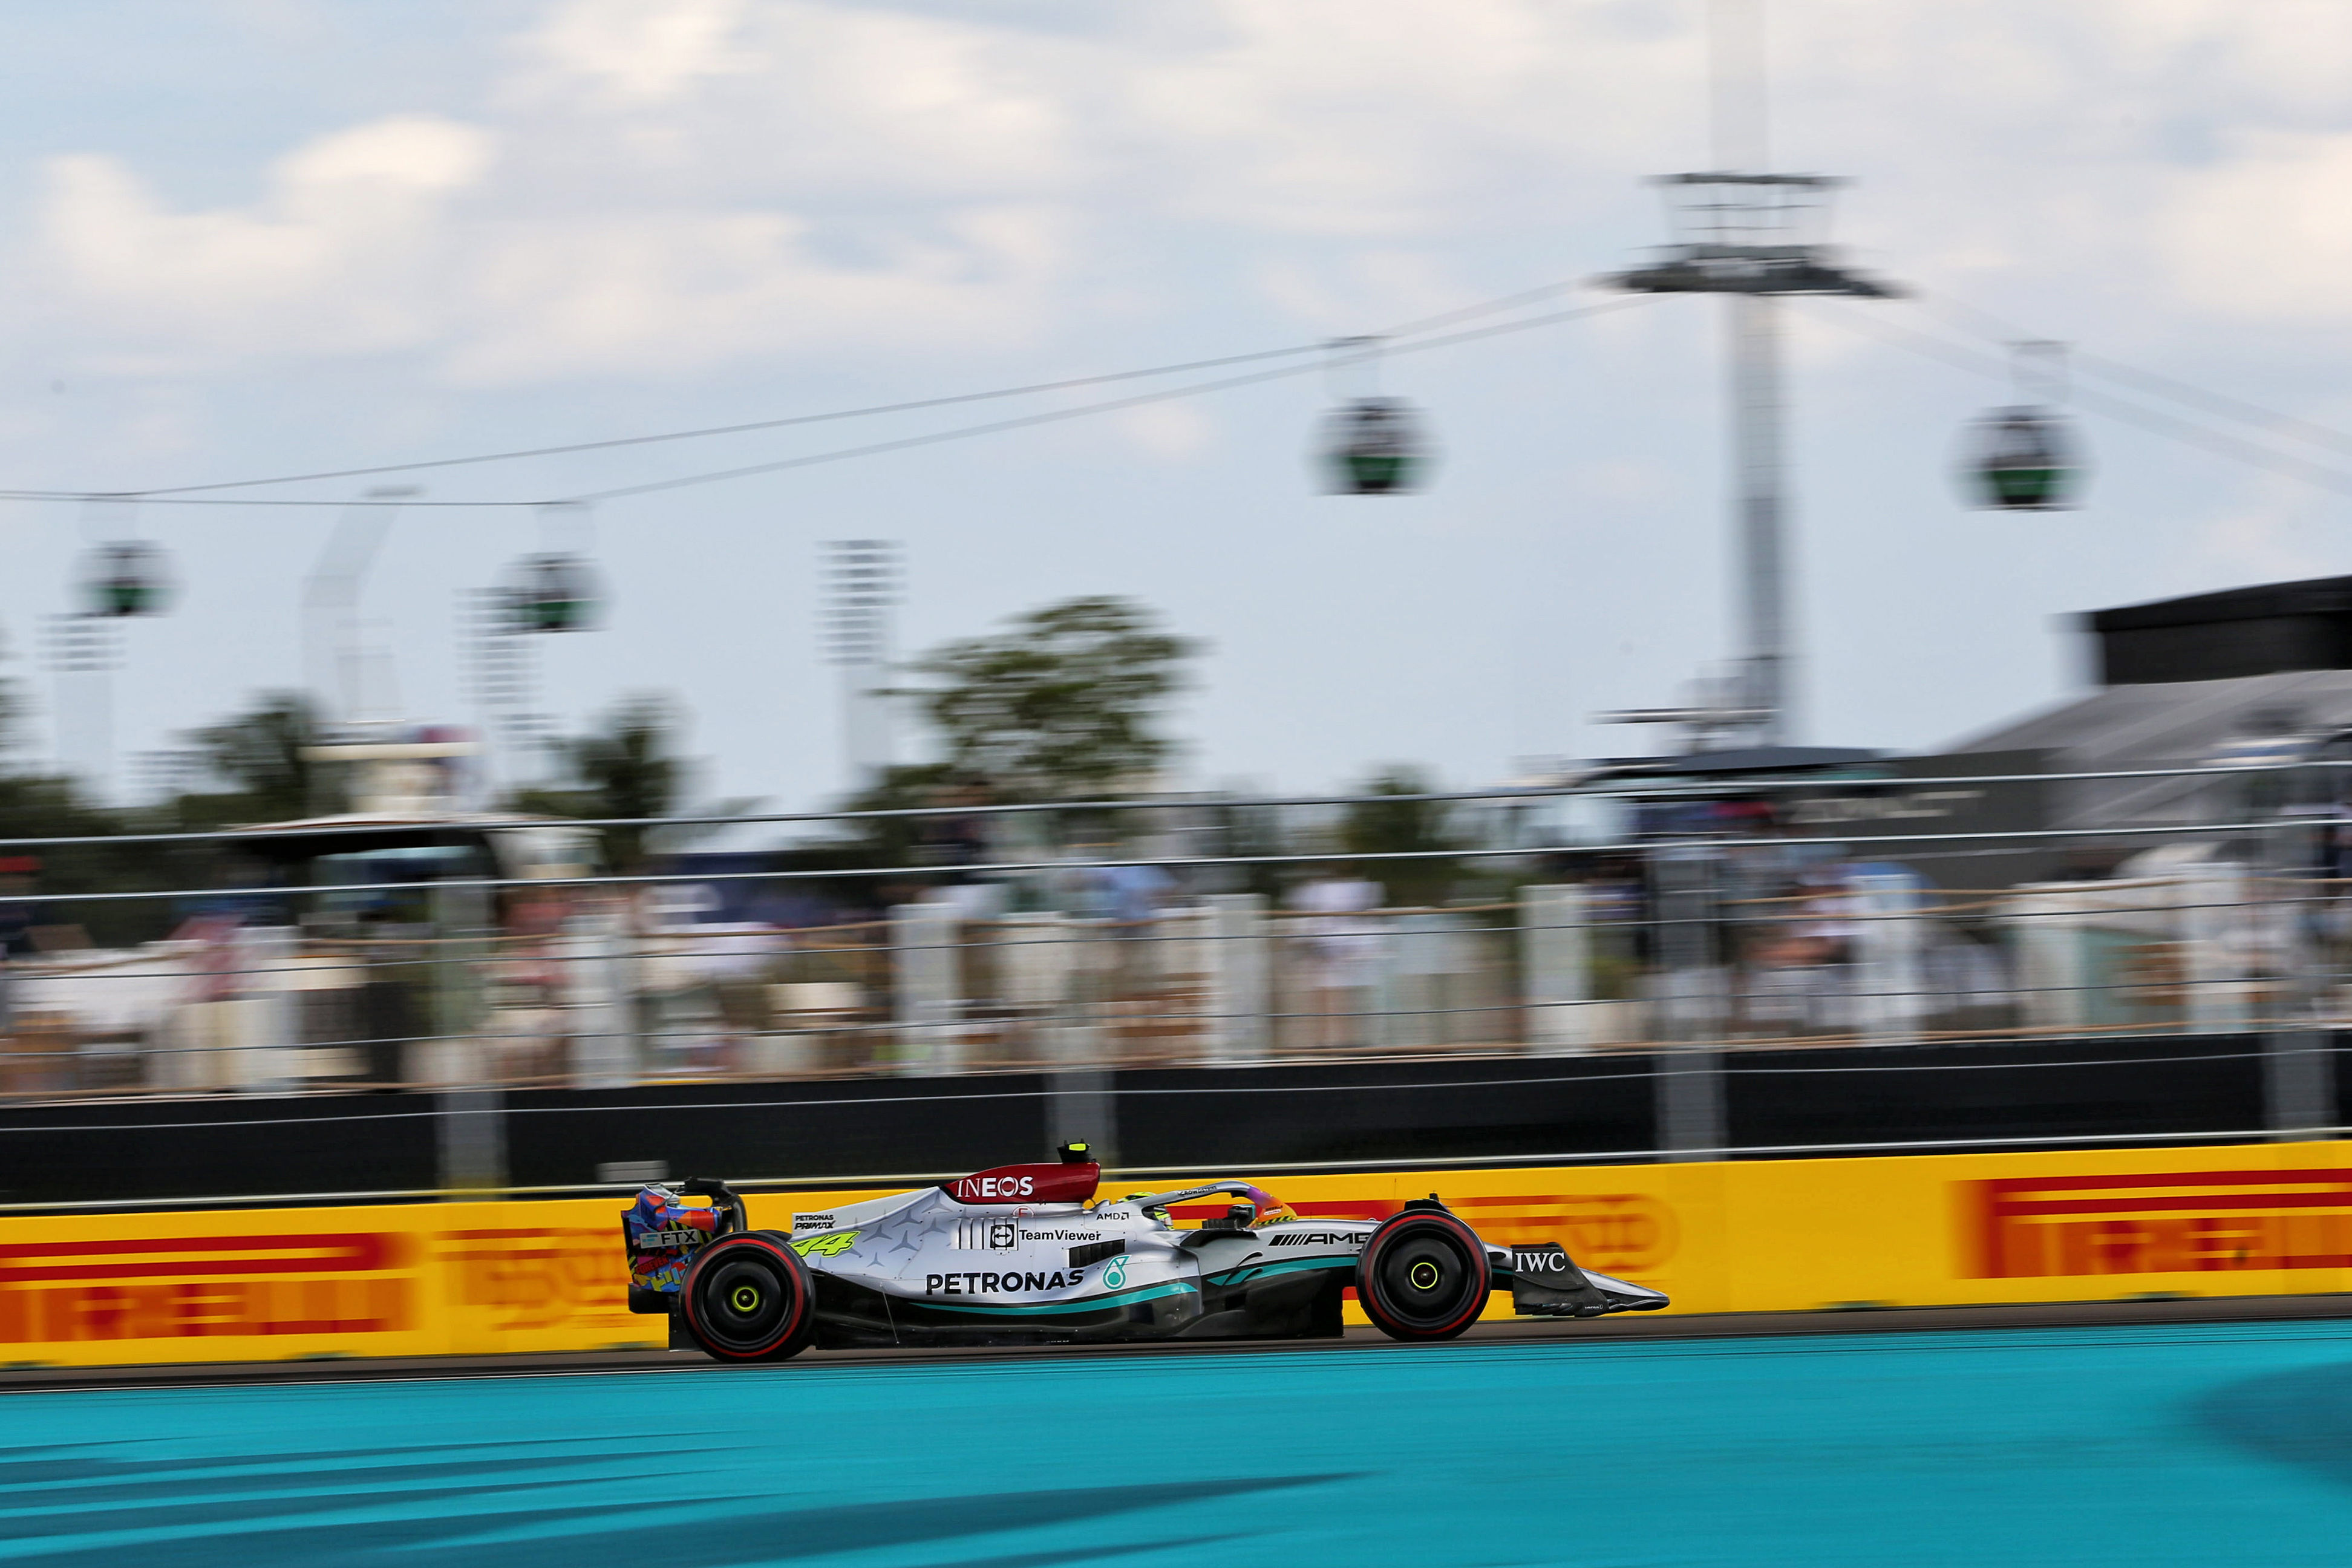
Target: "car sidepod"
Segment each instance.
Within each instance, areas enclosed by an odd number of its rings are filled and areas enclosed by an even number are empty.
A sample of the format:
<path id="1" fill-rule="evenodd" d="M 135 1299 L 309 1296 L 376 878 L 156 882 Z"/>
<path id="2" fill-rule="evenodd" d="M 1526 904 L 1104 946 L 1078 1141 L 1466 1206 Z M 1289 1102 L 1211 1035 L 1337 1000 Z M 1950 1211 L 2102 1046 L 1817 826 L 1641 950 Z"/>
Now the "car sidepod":
<path id="1" fill-rule="evenodd" d="M 929 1188 L 880 1212 L 827 1216 L 858 1223 L 794 1236 L 792 1242 L 815 1277 L 820 1345 L 932 1343 L 995 1344 L 1172 1338 L 1202 1313 L 1199 1265 L 1178 1242 L 1183 1234 L 1159 1228 L 1139 1215 L 1099 1216 L 1076 1204 L 989 1206 L 962 1203 Z"/>
<path id="2" fill-rule="evenodd" d="M 1200 1261 L 1203 1303 L 1202 1319 L 1184 1331 L 1186 1338 L 1338 1337 L 1343 1331 L 1342 1293 L 1354 1283 L 1357 1263 L 1366 1238 L 1378 1227 L 1372 1221 L 1285 1221 L 1251 1229 L 1204 1229 L 1181 1233 L 1181 1245 Z"/>

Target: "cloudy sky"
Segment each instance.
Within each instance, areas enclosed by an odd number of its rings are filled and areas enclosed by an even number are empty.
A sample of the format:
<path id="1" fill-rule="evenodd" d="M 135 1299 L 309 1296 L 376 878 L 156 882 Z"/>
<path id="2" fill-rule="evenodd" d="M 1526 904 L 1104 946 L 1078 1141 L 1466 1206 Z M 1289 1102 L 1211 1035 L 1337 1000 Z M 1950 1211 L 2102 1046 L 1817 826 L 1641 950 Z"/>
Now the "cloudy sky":
<path id="1" fill-rule="evenodd" d="M 83 3 L 11 6 L 0 118 L 0 489 L 126 489 L 415 459 L 841 408 L 1312 342 L 1382 328 L 1628 263 L 1663 234 L 1647 176 L 1706 161 L 1705 45 L 1699 0 L 1052 0 L 849 5 L 810 0 Z M 818 544 L 846 535 L 905 540 L 911 573 L 899 637 L 916 648 L 1073 593 L 1132 594 L 1213 647 L 1180 721 L 1191 780 L 1320 789 L 1402 759 L 1464 784 L 1506 776 L 1520 756 L 1622 752 L 1654 738 L 1591 724 L 1595 710 L 1661 702 L 1728 645 L 1719 304 L 1685 298 L 1391 362 L 1384 384 L 1427 411 L 1444 453 L 1433 487 L 1412 500 L 1321 497 L 1304 457 L 1328 388 L 1314 375 L 1022 432 L 599 505 L 590 529 L 614 597 L 604 630 L 543 641 L 551 704 L 572 722 L 634 689 L 676 696 L 713 791 L 812 805 L 843 779 L 831 674 L 819 663 Z M 1781 167 L 1852 174 L 1837 226 L 1857 261 L 1921 288 L 1912 301 L 1792 310 L 1804 740 L 1930 748 L 2064 694 L 2081 677 L 2060 614 L 2269 578 L 2352 572 L 2352 504 L 2342 494 L 2084 411 L 2098 472 L 2084 510 L 2020 518 L 1963 510 L 1948 479 L 1957 431 L 2007 387 L 1840 325 L 1857 313 L 1964 346 L 1969 306 L 2095 354 L 2336 428 L 2352 428 L 2352 8 L 2325 0 L 1773 0 L 1773 144 Z M 301 675 L 299 587 L 336 516 L 331 509 L 147 506 L 136 525 L 176 553 L 187 590 L 178 614 L 129 628 L 114 729 L 126 756 Z M 468 721 L 456 605 L 544 537 L 530 509 L 442 507 L 401 515 L 365 593 L 410 718 Z M 429 501 L 526 500 L 767 461 L 1044 406 L 1051 400 L 423 475 Z M 71 504 L 0 504 L 0 613 L 16 675 L 52 700 L 31 653 L 96 523 Z M 335 500 L 362 480 L 250 493 Z"/>

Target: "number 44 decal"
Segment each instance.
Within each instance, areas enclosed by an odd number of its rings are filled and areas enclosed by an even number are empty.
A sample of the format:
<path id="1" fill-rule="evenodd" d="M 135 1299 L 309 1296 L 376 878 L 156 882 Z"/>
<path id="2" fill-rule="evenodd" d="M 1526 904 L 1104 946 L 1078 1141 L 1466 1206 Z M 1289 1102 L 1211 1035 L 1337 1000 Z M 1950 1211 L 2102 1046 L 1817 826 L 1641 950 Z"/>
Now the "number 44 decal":
<path id="1" fill-rule="evenodd" d="M 859 1235 L 855 1231 L 844 1231 L 793 1240 L 788 1244 L 803 1256 L 832 1257 L 851 1248 Z"/>

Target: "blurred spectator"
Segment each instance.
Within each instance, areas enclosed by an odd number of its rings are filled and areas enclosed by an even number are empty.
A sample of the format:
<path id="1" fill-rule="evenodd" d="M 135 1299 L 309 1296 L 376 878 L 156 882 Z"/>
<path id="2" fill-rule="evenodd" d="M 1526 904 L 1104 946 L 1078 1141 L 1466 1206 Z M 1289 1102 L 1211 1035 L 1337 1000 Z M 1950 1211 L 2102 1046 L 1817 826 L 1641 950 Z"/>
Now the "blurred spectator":
<path id="1" fill-rule="evenodd" d="M 1096 868 L 1103 888 L 1108 919 L 1120 924 L 1139 924 L 1156 919 L 1176 884 L 1160 867 L 1149 865 L 1113 865 Z"/>
<path id="2" fill-rule="evenodd" d="M 1815 867 L 1800 874 L 1790 907 L 1790 926 L 1782 939 L 1767 946 L 1762 962 L 1780 966 L 1810 967 L 1850 962 L 1859 928 L 1855 919 L 1855 898 L 1849 889 L 1846 868 L 1841 865 Z"/>

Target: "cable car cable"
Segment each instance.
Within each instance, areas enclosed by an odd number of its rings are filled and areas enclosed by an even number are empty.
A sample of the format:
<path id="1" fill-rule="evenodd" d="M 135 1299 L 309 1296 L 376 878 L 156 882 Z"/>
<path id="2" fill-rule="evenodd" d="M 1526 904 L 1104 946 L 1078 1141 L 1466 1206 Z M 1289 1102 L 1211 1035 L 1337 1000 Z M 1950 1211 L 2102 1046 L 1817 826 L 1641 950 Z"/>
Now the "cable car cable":
<path id="1" fill-rule="evenodd" d="M 975 436 L 1004 432 L 1319 372 L 1325 367 L 1318 361 L 1092 404 L 841 449 L 576 495 L 562 499 L 572 503 L 595 503 L 927 446 Z M 1415 353 L 1598 315 L 1639 302 L 1647 296 L 1629 295 L 1538 317 L 1527 318 L 1386 348 L 1390 354 Z"/>
<path id="2" fill-rule="evenodd" d="M 2352 495 L 2352 473 L 2270 448 L 2096 390 L 2077 387 L 2072 399 L 2085 407 L 2153 433 L 2343 494 Z M 1979 374 L 2005 378 L 2011 373 L 2005 363 L 1859 312 L 1822 311 L 1818 318 Z"/>
<path id="3" fill-rule="evenodd" d="M 2352 435 L 2155 373 L 2138 369 L 2105 356 L 2074 351 L 2069 356 L 2074 365 L 2151 394 L 2206 410 L 2219 416 L 2352 455 Z M 2008 341 L 2030 335 L 1993 314 L 1949 296 L 1915 290 L 1922 301 L 1950 314 L 1976 318 L 1984 335 Z"/>
<path id="4" fill-rule="evenodd" d="M 1099 374 L 1052 382 L 729 425 L 405 463 L 140 490 L 105 493 L 128 499 L 149 500 L 226 489 L 364 477 L 572 454 L 754 432 L 1041 394 L 1119 381 L 1177 374 L 1317 352 L 1322 345 L 1308 344 L 1176 364 Z M 55 492 L 59 499 L 77 499 L 82 492 Z"/>
<path id="5" fill-rule="evenodd" d="M 160 506 L 279 507 L 415 506 L 442 508 L 526 509 L 593 503 L 881 454 L 1062 421 L 1318 372 L 1325 366 L 1318 361 L 1085 405 L 761 463 L 572 495 L 501 500 L 374 500 L 275 499 L 139 492 L 142 503 Z M 1389 354 L 1418 353 L 1548 326 L 1625 309 L 1643 301 L 1648 296 L 1625 294 L 1586 306 L 1501 322 L 1388 347 Z M 0 490 L 0 500 L 52 501 L 89 499 L 82 492 Z"/>
<path id="6" fill-rule="evenodd" d="M 1328 343 L 1318 342 L 1214 358 L 887 404 L 709 426 L 441 458 L 192 485 L 118 491 L 6 490 L 5 499 L 157 499 L 290 483 L 362 478 L 729 436 L 1043 394 L 1326 352 Z M 1412 321 L 1390 330 L 1386 336 L 1406 336 L 1548 299 L 1586 286 L 1582 279 L 1561 281 Z"/>

